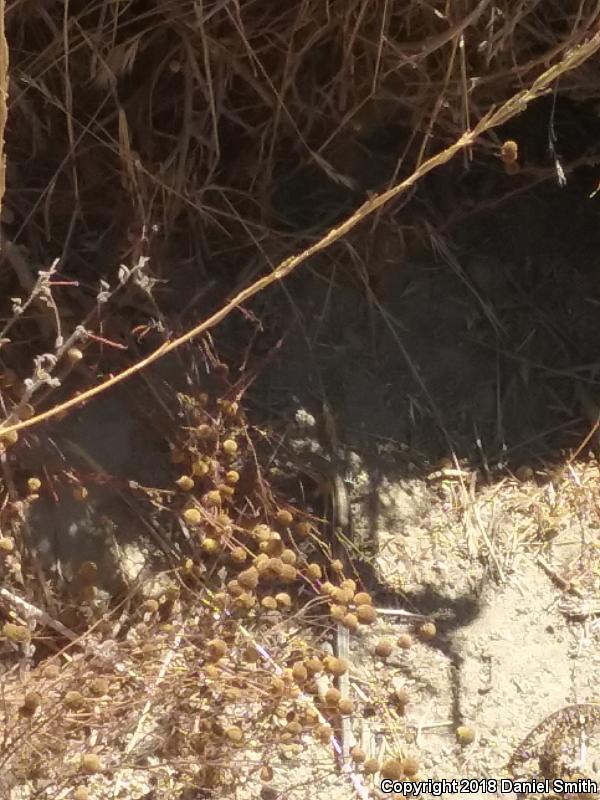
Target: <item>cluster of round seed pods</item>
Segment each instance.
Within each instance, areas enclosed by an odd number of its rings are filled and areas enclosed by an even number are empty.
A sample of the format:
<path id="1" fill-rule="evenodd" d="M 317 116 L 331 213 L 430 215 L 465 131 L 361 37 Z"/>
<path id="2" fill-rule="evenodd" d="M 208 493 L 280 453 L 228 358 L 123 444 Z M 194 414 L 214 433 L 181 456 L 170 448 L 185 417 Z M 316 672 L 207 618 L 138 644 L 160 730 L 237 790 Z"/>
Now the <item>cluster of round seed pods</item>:
<path id="1" fill-rule="evenodd" d="M 357 590 L 356 582 L 352 579 L 343 579 L 338 587 L 328 581 L 322 583 L 320 589 L 321 593 L 327 596 L 330 602 L 329 608 L 331 618 L 345 626 L 352 632 L 358 629 L 359 624 L 371 625 L 377 620 L 377 613 L 370 595 L 366 592 Z"/>

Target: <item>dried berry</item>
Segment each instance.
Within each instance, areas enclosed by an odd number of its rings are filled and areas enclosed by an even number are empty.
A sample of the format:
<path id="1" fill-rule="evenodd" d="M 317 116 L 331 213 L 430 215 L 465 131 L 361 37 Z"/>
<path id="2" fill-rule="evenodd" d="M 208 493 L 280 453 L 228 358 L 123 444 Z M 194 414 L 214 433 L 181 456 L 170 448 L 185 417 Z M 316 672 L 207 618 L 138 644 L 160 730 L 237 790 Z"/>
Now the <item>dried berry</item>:
<path id="1" fill-rule="evenodd" d="M 371 596 L 365 592 L 359 592 L 355 594 L 353 599 L 355 604 L 358 606 L 363 605 L 372 605 L 373 603 Z"/>
<path id="2" fill-rule="evenodd" d="M 243 733 L 241 729 L 237 726 L 228 726 L 224 732 L 226 737 L 231 741 L 235 743 L 240 743 L 243 738 Z"/>
<path id="3" fill-rule="evenodd" d="M 102 763 L 98 755 L 91 753 L 87 753 L 82 756 L 81 765 L 81 770 L 87 774 L 93 774 L 103 771 Z"/>
<path id="4" fill-rule="evenodd" d="M 220 659 L 226 655 L 228 651 L 227 643 L 221 639 L 213 639 L 207 643 L 207 646 L 210 657 L 214 660 Z"/>
<path id="5" fill-rule="evenodd" d="M 388 759 L 381 765 L 381 772 L 382 778 L 385 778 L 393 780 L 400 780 L 403 776 L 402 762 L 397 759 Z"/>
<path id="6" fill-rule="evenodd" d="M 340 714 L 344 715 L 348 715 L 353 713 L 354 709 L 354 705 L 353 701 L 349 698 L 341 698 L 338 704 L 338 710 Z"/>
<path id="7" fill-rule="evenodd" d="M 402 760 L 402 769 L 405 776 L 411 778 L 417 775 L 419 767 L 418 761 L 412 757 L 407 757 Z"/>
<path id="8" fill-rule="evenodd" d="M 110 685 L 108 679 L 104 677 L 97 677 L 90 682 L 89 687 L 90 693 L 95 696 L 102 696 L 107 694 L 109 690 Z"/>
<path id="9" fill-rule="evenodd" d="M 27 482 L 27 489 L 30 494 L 36 493 L 40 490 L 41 486 L 41 482 L 39 478 L 35 477 L 30 477 Z"/>
<path id="10" fill-rule="evenodd" d="M 194 487 L 194 480 L 190 476 L 186 475 L 181 475 L 176 481 L 176 485 L 183 491 L 190 492 Z"/>
<path id="11" fill-rule="evenodd" d="M 315 657 L 311 657 L 304 662 L 307 669 L 310 675 L 314 675 L 319 673 L 323 671 L 323 665 L 321 661 Z"/>
<path id="12" fill-rule="evenodd" d="M 237 453 L 238 449 L 238 445 L 236 441 L 232 439 L 225 439 L 222 444 L 222 448 L 223 452 L 229 456 L 233 456 Z"/>
<path id="13" fill-rule="evenodd" d="M 315 734 L 320 741 L 324 743 L 328 743 L 331 739 L 333 732 L 331 726 L 326 724 L 319 724 L 315 729 Z"/>
<path id="14" fill-rule="evenodd" d="M 279 509 L 276 514 L 276 518 L 279 523 L 280 524 L 287 527 L 293 522 L 293 516 L 289 510 L 285 509 Z"/>
<path id="15" fill-rule="evenodd" d="M 326 656 L 324 660 L 324 667 L 327 672 L 338 677 L 346 673 L 349 668 L 349 664 L 345 659 L 332 656 Z"/>
<path id="16" fill-rule="evenodd" d="M 356 616 L 359 622 L 363 624 L 371 624 L 375 622 L 377 618 L 377 613 L 374 607 L 370 605 L 363 604 L 358 606 L 356 610 Z"/>
<path id="17" fill-rule="evenodd" d="M 39 692 L 31 691 L 26 694 L 23 701 L 23 706 L 28 712 L 33 712 L 39 708 L 42 702 L 42 697 Z"/>
<path id="18" fill-rule="evenodd" d="M 275 600 L 277 601 L 277 605 L 282 608 L 290 608 L 292 604 L 291 598 L 289 594 L 285 592 L 280 592 L 275 595 Z"/>
<path id="19" fill-rule="evenodd" d="M 83 707 L 86 701 L 80 691 L 72 690 L 67 692 L 64 698 L 64 702 L 67 707 L 74 710 Z"/>
<path id="20" fill-rule="evenodd" d="M 183 517 L 186 523 L 190 525 L 199 525 L 202 520 L 202 516 L 200 511 L 196 508 L 191 507 L 186 509 L 183 513 Z"/>
<path id="21" fill-rule="evenodd" d="M 239 583 L 246 588 L 253 589 L 257 587 L 259 578 L 259 573 L 257 569 L 253 566 L 239 573 L 238 578 Z"/>
<path id="22" fill-rule="evenodd" d="M 357 616 L 353 613 L 350 612 L 345 614 L 341 622 L 347 628 L 354 633 L 358 628 L 358 620 Z"/>
<path id="23" fill-rule="evenodd" d="M 398 646 L 403 649 L 410 649 L 413 643 L 411 635 L 407 633 L 403 633 L 398 636 L 397 641 Z"/>
<path id="24" fill-rule="evenodd" d="M 325 703 L 329 706 L 333 707 L 337 706 L 341 698 L 340 692 L 336 687 L 331 687 L 326 690 L 324 697 Z"/>
<path id="25" fill-rule="evenodd" d="M 321 579 L 322 575 L 322 571 L 320 565 L 313 563 L 309 563 L 306 568 L 306 576 L 311 580 L 317 580 Z"/>
<path id="26" fill-rule="evenodd" d="M 292 668 L 292 674 L 294 679 L 299 683 L 303 683 L 307 681 L 308 677 L 308 672 L 306 667 L 303 662 L 299 661 L 295 662 Z"/>
<path id="27" fill-rule="evenodd" d="M 268 610 L 277 610 L 277 601 L 274 596 L 267 595 L 262 598 L 261 603 L 262 607 Z"/>
<path id="28" fill-rule="evenodd" d="M 431 641 L 436 637 L 437 633 L 436 627 L 433 622 L 424 622 L 419 629 L 419 633 L 422 639 L 426 641 Z"/>
<path id="29" fill-rule="evenodd" d="M 365 753 L 357 744 L 350 749 L 350 755 L 355 764 L 360 764 L 365 762 L 366 757 Z"/>
<path id="30" fill-rule="evenodd" d="M 390 641 L 386 639 L 380 639 L 376 644 L 374 649 L 375 655 L 380 658 L 384 659 L 388 658 L 391 654 L 393 649 L 392 645 Z"/>
<path id="31" fill-rule="evenodd" d="M 368 758 L 364 763 L 363 769 L 365 774 L 370 775 L 376 774 L 380 768 L 379 762 L 374 758 Z"/>
<path id="32" fill-rule="evenodd" d="M 461 746 L 465 746 L 470 744 L 474 741 L 475 737 L 475 731 L 470 727 L 465 725 L 461 725 L 456 730 L 456 734 L 457 740 Z"/>

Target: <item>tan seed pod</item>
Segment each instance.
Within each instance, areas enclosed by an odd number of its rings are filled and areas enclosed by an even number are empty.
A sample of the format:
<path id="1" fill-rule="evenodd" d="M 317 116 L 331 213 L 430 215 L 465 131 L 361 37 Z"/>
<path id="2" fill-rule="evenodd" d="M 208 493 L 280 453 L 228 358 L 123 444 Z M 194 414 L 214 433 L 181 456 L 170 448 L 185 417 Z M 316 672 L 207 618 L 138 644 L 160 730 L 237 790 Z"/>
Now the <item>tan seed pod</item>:
<path id="1" fill-rule="evenodd" d="M 44 677 L 52 680 L 57 678 L 61 675 L 60 667 L 56 664 L 51 663 L 45 666 L 43 672 Z"/>
<path id="2" fill-rule="evenodd" d="M 311 580 L 317 580 L 321 579 L 322 575 L 322 570 L 319 564 L 313 563 L 309 563 L 306 567 L 306 576 Z"/>
<path id="3" fill-rule="evenodd" d="M 324 697 L 325 702 L 328 706 L 333 707 L 337 706 L 341 698 L 341 694 L 339 690 L 335 687 L 331 687 L 326 690 Z"/>
<path id="4" fill-rule="evenodd" d="M 235 490 L 232 486 L 225 484 L 220 484 L 216 487 L 220 493 L 222 497 L 226 497 L 230 498 L 234 496 Z"/>
<path id="5" fill-rule="evenodd" d="M 40 489 L 42 484 L 40 479 L 36 477 L 30 477 L 27 481 L 27 489 L 29 494 L 33 494 L 38 493 Z"/>
<path id="6" fill-rule="evenodd" d="M 326 671 L 331 674 L 338 677 L 346 673 L 349 668 L 349 664 L 345 659 L 332 656 L 326 656 L 323 660 L 324 666 Z"/>
<path id="7" fill-rule="evenodd" d="M 311 530 L 310 524 L 306 522 L 296 522 L 293 529 L 295 534 L 300 538 L 304 539 L 310 536 Z"/>
<path id="8" fill-rule="evenodd" d="M 225 641 L 221 639 L 213 639 L 208 642 L 207 646 L 209 654 L 212 659 L 219 659 L 225 656 L 228 651 L 228 647 Z"/>
<path id="9" fill-rule="evenodd" d="M 30 640 L 31 634 L 27 627 L 8 622 L 3 625 L 2 631 L 4 636 L 9 640 L 22 643 Z"/>
<path id="10" fill-rule="evenodd" d="M 254 595 L 249 592 L 243 592 L 236 600 L 235 602 L 238 606 L 247 610 L 250 610 L 256 606 L 257 599 Z"/>
<path id="11" fill-rule="evenodd" d="M 271 678 L 269 688 L 269 692 L 272 696 L 279 697 L 284 693 L 285 687 L 284 681 L 280 678 L 275 676 Z"/>
<path id="12" fill-rule="evenodd" d="M 279 577 L 283 574 L 284 565 L 280 558 L 274 557 L 269 559 L 268 566 L 269 571 L 276 576 Z"/>
<path id="13" fill-rule="evenodd" d="M 347 590 L 337 587 L 331 592 L 331 598 L 337 603 L 343 605 L 348 605 L 352 601 L 353 597 L 353 593 Z"/>
<path id="14" fill-rule="evenodd" d="M 417 775 L 419 767 L 418 761 L 412 757 L 405 757 L 402 761 L 402 768 L 404 776 L 411 778 Z"/>
<path id="15" fill-rule="evenodd" d="M 355 632 L 358 628 L 358 617 L 353 613 L 347 612 L 341 621 L 344 626 L 345 627 L 352 632 Z"/>
<path id="16" fill-rule="evenodd" d="M 98 755 L 91 753 L 87 753 L 82 756 L 81 765 L 82 771 L 87 774 L 95 774 L 103 771 L 103 768 L 101 760 Z"/>
<path id="17" fill-rule="evenodd" d="M 222 497 L 220 492 L 216 489 L 210 491 L 206 493 L 204 497 L 206 505 L 210 507 L 214 507 L 220 505 L 222 502 Z"/>
<path id="18" fill-rule="evenodd" d="M 42 701 L 42 697 L 40 693 L 35 691 L 31 691 L 26 694 L 23 701 L 23 707 L 29 711 L 33 712 L 38 709 L 41 705 Z"/>
<path id="19" fill-rule="evenodd" d="M 73 800 L 89 800 L 89 794 L 87 788 L 82 786 L 78 786 L 75 790 L 73 794 Z"/>
<path id="20" fill-rule="evenodd" d="M 437 634 L 437 630 L 435 624 L 432 622 L 424 622 L 419 629 L 419 634 L 421 638 L 425 641 L 430 641 L 434 639 Z"/>
<path id="21" fill-rule="evenodd" d="M 302 731 L 302 725 L 296 721 L 291 721 L 286 727 L 286 731 L 295 736 L 299 735 Z"/>
<path id="22" fill-rule="evenodd" d="M 237 579 L 231 579 L 227 584 L 227 590 L 230 595 L 235 598 L 240 596 L 243 592 L 243 588 Z"/>
<path id="23" fill-rule="evenodd" d="M 271 781 L 274 775 L 273 768 L 268 765 L 262 765 L 259 772 L 259 776 L 261 781 L 266 783 Z"/>
<path id="24" fill-rule="evenodd" d="M 315 734 L 319 741 L 326 743 L 330 741 L 333 734 L 333 731 L 330 725 L 326 724 L 320 724 L 314 730 Z"/>
<path id="25" fill-rule="evenodd" d="M 97 677 L 90 682 L 89 687 L 90 693 L 95 696 L 102 696 L 107 694 L 109 690 L 110 686 L 108 679 L 105 677 Z"/>
<path id="26" fill-rule="evenodd" d="M 303 714 L 302 721 L 304 726 L 312 728 L 319 723 L 319 715 L 316 709 L 308 707 L 310 708 L 306 708 Z"/>
<path id="27" fill-rule="evenodd" d="M 290 595 L 285 592 L 280 592 L 275 595 L 275 599 L 277 603 L 278 607 L 283 608 L 289 609 L 292 605 L 292 601 Z"/>
<path id="28" fill-rule="evenodd" d="M 333 572 L 338 574 L 343 572 L 343 565 L 342 561 L 338 559 L 333 559 L 330 564 L 330 567 Z"/>
<path id="29" fill-rule="evenodd" d="M 279 509 L 276 514 L 276 518 L 278 523 L 283 526 L 287 527 L 292 524 L 293 520 L 293 516 L 291 512 L 287 509 Z"/>
<path id="30" fill-rule="evenodd" d="M 235 470 L 230 470 L 225 474 L 225 479 L 227 483 L 233 486 L 239 482 L 240 478 L 240 473 Z"/>
<path id="31" fill-rule="evenodd" d="M 305 683 L 308 679 L 308 671 L 306 667 L 302 661 L 297 661 L 299 662 L 295 662 L 292 668 L 292 673 L 294 680 L 300 683 Z"/>
<path id="32" fill-rule="evenodd" d="M 359 622 L 363 624 L 371 624 L 375 622 L 377 618 L 377 612 L 373 606 L 369 605 L 359 605 L 356 610 L 356 616 Z"/>
<path id="33" fill-rule="evenodd" d="M 202 516 L 200 512 L 197 508 L 190 507 L 184 510 L 183 517 L 186 523 L 190 525 L 199 525 L 202 520 Z"/>
<path id="34" fill-rule="evenodd" d="M 2 536 L 0 539 L 0 551 L 4 553 L 10 553 L 14 551 L 15 545 L 14 540 L 10 537 L 6 536 Z"/>
<path id="35" fill-rule="evenodd" d="M 338 710 L 340 714 L 345 715 L 351 715 L 354 711 L 354 705 L 353 701 L 349 698 L 342 698 L 338 704 Z"/>
<path id="36" fill-rule="evenodd" d="M 84 706 L 85 702 L 83 695 L 79 691 L 75 690 L 70 690 L 65 694 L 64 698 L 64 702 L 67 707 L 71 709 L 78 709 Z"/>
<path id="37" fill-rule="evenodd" d="M 344 579 L 340 585 L 342 589 L 347 590 L 352 593 L 353 596 L 356 592 L 356 582 L 352 579 Z"/>
<path id="38" fill-rule="evenodd" d="M 518 159 L 518 143 L 513 140 L 506 140 L 501 147 L 500 153 L 501 159 L 504 163 L 506 165 L 516 162 Z"/>
<path id="39" fill-rule="evenodd" d="M 475 734 L 474 730 L 469 726 L 463 725 L 456 728 L 456 734 L 457 740 L 461 746 L 465 746 L 471 744 L 475 738 Z"/>
<path id="40" fill-rule="evenodd" d="M 247 569 L 239 573 L 237 579 L 241 585 L 246 588 L 253 589 L 257 587 L 259 579 L 259 573 L 256 567 L 252 566 Z"/>
<path id="41" fill-rule="evenodd" d="M 380 766 L 378 761 L 374 758 L 369 758 L 364 762 L 363 769 L 364 773 L 368 775 L 373 775 L 379 772 Z"/>
<path id="42" fill-rule="evenodd" d="M 261 523 L 252 528 L 252 535 L 260 541 L 268 541 L 271 537 L 271 530 L 267 524 Z"/>
<path id="43" fill-rule="evenodd" d="M 238 563 L 242 563 L 246 561 L 248 557 L 248 552 L 241 546 L 235 546 L 231 549 L 230 554 L 232 560 Z M 244 581 L 239 578 L 243 574 L 245 575 L 248 570 L 238 575 L 238 580 L 244 585 Z M 250 569 L 255 570 L 255 566 Z M 258 572 L 256 569 L 257 576 L 258 578 Z"/>
<path id="44" fill-rule="evenodd" d="M 386 639 L 380 639 L 376 644 L 374 650 L 376 656 L 380 658 L 384 659 L 388 658 L 391 654 L 393 649 L 392 645 L 390 641 Z"/>
<path id="45" fill-rule="evenodd" d="M 206 440 L 211 439 L 216 437 L 217 433 L 216 429 L 208 423 L 203 423 L 198 425 L 195 432 L 197 437 L 202 440 Z"/>
<path id="46" fill-rule="evenodd" d="M 381 765 L 381 772 L 382 778 L 393 780 L 400 780 L 403 776 L 402 762 L 398 759 L 388 759 Z"/>
<path id="47" fill-rule="evenodd" d="M 321 584 L 320 589 L 321 594 L 328 596 L 331 596 L 331 594 L 336 587 L 329 581 L 326 581 Z"/>
<path id="48" fill-rule="evenodd" d="M 204 478 L 209 474 L 210 470 L 210 466 L 208 462 L 202 459 L 194 462 L 192 466 L 192 473 L 195 477 L 200 478 Z"/>
<path id="49" fill-rule="evenodd" d="M 353 599 L 355 604 L 358 606 L 361 605 L 372 605 L 373 603 L 371 596 L 365 592 L 359 592 L 355 594 Z"/>
<path id="50" fill-rule="evenodd" d="M 225 736 L 231 741 L 235 743 L 240 743 L 243 738 L 243 733 L 241 729 L 237 726 L 230 726 L 225 729 Z"/>
<path id="51" fill-rule="evenodd" d="M 176 486 L 183 491 L 190 492 L 194 487 L 194 480 L 190 476 L 186 475 L 181 475 L 176 481 Z"/>
<path id="52" fill-rule="evenodd" d="M 350 753 L 351 758 L 354 763 L 359 764 L 364 763 L 366 759 L 366 755 L 362 748 L 356 745 L 351 748 Z"/>
<path id="53" fill-rule="evenodd" d="M 261 601 L 261 606 L 268 610 L 277 610 L 277 600 L 272 596 L 268 595 L 263 597 Z"/>
<path id="54" fill-rule="evenodd" d="M 297 562 L 297 558 L 296 554 L 293 550 L 289 549 L 284 549 L 280 555 L 281 560 L 286 564 L 294 566 Z"/>
<path id="55" fill-rule="evenodd" d="M 322 672 L 324 668 L 322 663 L 319 658 L 314 657 L 310 657 L 304 661 L 307 670 L 310 675 L 314 675 Z"/>
<path id="56" fill-rule="evenodd" d="M 294 582 L 297 578 L 298 574 L 296 568 L 290 564 L 285 564 L 284 562 L 280 575 L 281 580 L 289 583 Z"/>
<path id="57" fill-rule="evenodd" d="M 225 454 L 229 456 L 234 456 L 238 451 L 238 445 L 236 441 L 232 439 L 225 439 L 222 444 L 222 449 Z"/>
<path id="58" fill-rule="evenodd" d="M 403 633 L 398 636 L 397 640 L 397 644 L 403 649 L 410 649 L 413 643 L 413 639 L 409 633 Z"/>
<path id="59" fill-rule="evenodd" d="M 220 542 L 215 539 L 210 537 L 207 537 L 202 540 L 201 549 L 206 553 L 210 555 L 218 552 L 221 548 Z"/>

